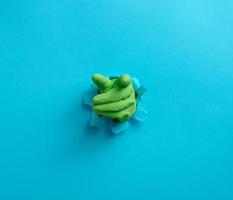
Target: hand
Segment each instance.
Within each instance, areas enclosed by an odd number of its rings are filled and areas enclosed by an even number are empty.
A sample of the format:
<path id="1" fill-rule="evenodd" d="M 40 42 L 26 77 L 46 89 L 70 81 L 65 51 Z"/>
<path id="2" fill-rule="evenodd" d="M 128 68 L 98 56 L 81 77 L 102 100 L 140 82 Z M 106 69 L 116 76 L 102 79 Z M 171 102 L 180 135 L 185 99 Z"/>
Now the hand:
<path id="1" fill-rule="evenodd" d="M 134 113 L 136 109 L 136 100 L 135 93 L 130 76 L 126 74 L 121 76 L 118 78 L 109 78 L 104 76 L 100 74 L 95 74 L 92 78 L 93 82 L 95 83 L 99 90 L 100 94 L 96 95 L 93 99 L 93 109 L 97 114 L 114 119 L 116 119 L 120 121 L 126 121 L 130 119 L 130 118 Z"/>

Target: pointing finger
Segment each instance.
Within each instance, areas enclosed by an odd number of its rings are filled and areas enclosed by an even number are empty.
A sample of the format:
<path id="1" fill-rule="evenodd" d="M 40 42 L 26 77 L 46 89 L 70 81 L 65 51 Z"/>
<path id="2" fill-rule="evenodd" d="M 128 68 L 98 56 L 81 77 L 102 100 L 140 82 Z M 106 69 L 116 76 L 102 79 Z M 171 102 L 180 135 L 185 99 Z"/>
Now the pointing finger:
<path id="1" fill-rule="evenodd" d="M 93 81 L 100 91 L 102 91 L 106 89 L 111 86 L 112 82 L 109 78 L 104 76 L 100 74 L 94 74 L 92 77 L 92 79 Z"/>

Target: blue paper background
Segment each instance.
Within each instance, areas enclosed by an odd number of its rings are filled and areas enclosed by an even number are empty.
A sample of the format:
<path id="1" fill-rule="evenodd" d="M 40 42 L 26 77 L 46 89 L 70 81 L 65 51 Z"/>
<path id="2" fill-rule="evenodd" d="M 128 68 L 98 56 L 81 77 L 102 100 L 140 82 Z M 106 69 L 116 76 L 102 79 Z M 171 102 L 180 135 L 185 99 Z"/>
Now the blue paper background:
<path id="1" fill-rule="evenodd" d="M 22 199 L 27 200 L 76 199 L 99 199 L 104 200 L 135 199 L 185 200 L 189 199 L 232 200 L 233 196 L 233 16 L 233 2 L 229 0 L 189 0 L 142 0 L 68 0 L 64 1 L 46 0 L 1 0 L 0 5 L 0 200 Z M 143 101 L 149 112 L 149 119 L 141 125 L 132 127 L 127 132 L 116 137 L 111 137 L 104 129 L 98 132 L 88 129 L 89 112 L 81 107 L 81 95 L 89 86 L 91 73 L 101 72 L 107 75 L 114 75 L 126 72 L 138 77 L 149 90 Z"/>

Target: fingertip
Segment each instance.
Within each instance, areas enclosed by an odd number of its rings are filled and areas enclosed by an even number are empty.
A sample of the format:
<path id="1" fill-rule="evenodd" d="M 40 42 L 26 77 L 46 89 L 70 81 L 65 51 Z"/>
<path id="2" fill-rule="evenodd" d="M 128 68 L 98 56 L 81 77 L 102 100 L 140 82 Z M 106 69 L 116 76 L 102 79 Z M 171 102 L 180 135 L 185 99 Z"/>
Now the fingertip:
<path id="1" fill-rule="evenodd" d="M 124 87 L 128 86 L 131 82 L 131 80 L 132 80 L 130 75 L 126 74 L 123 74 L 119 79 L 119 81 L 120 85 Z"/>
<path id="2" fill-rule="evenodd" d="M 99 90 L 103 90 L 107 88 L 112 83 L 108 80 L 110 79 L 101 74 L 96 73 L 96 74 L 93 75 L 92 78 L 93 81 L 98 88 Z"/>
<path id="3" fill-rule="evenodd" d="M 93 100 L 93 104 L 97 104 L 98 102 L 98 95 L 94 97 L 93 96 L 92 102 Z"/>
<path id="4" fill-rule="evenodd" d="M 128 120 L 130 117 L 130 113 L 127 113 L 123 115 L 122 119 L 124 120 Z"/>
<path id="5" fill-rule="evenodd" d="M 104 102 L 103 99 L 103 94 L 99 94 L 101 95 L 95 95 L 97 96 L 93 97 L 93 105 L 98 105 L 103 103 Z"/>
<path id="6" fill-rule="evenodd" d="M 92 107 L 95 112 L 99 111 L 98 110 L 96 107 L 96 105 L 92 105 L 94 106 Z"/>
<path id="7" fill-rule="evenodd" d="M 98 73 L 94 73 L 96 74 L 93 74 L 92 79 L 94 82 L 97 82 L 103 78 L 104 76 Z"/>

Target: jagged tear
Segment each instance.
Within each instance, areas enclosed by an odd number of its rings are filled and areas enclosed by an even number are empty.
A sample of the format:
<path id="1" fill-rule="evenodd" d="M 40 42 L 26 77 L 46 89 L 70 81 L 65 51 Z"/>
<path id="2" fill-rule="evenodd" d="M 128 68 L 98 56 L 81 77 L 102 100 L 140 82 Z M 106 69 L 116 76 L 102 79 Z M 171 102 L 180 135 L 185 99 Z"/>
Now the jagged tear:
<path id="1" fill-rule="evenodd" d="M 142 86 L 141 85 L 139 81 L 135 76 L 132 80 L 133 87 L 134 87 L 137 98 L 137 109 L 136 111 L 130 120 L 125 122 L 117 122 L 117 123 L 112 120 L 107 119 L 106 117 L 102 117 L 98 115 L 92 110 L 90 122 L 90 127 L 100 128 L 102 127 L 106 127 L 106 123 L 110 123 L 111 132 L 115 134 L 118 134 L 127 130 L 129 127 L 131 119 L 133 119 L 139 122 L 144 122 L 146 119 L 148 114 L 146 110 L 140 105 L 142 100 L 142 97 L 147 90 Z M 95 86 L 93 84 L 89 89 L 83 96 L 83 104 L 91 108 L 92 108 L 92 99 L 98 92 Z"/>

